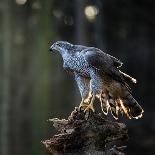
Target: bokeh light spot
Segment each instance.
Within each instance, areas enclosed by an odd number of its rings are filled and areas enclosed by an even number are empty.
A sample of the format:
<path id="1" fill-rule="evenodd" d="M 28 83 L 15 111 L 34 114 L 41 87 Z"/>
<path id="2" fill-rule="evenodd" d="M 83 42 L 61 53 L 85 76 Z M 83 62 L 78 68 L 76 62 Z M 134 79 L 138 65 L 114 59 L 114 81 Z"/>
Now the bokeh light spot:
<path id="1" fill-rule="evenodd" d="M 99 12 L 98 8 L 96 6 L 90 5 L 88 6 L 86 6 L 84 11 L 85 15 L 88 20 L 93 21 L 96 17 L 96 16 Z"/>
<path id="2" fill-rule="evenodd" d="M 57 18 L 62 18 L 63 14 L 60 10 L 53 10 L 53 15 Z"/>
<path id="3" fill-rule="evenodd" d="M 28 0 L 15 0 L 16 4 L 20 5 L 24 5 L 27 1 Z"/>

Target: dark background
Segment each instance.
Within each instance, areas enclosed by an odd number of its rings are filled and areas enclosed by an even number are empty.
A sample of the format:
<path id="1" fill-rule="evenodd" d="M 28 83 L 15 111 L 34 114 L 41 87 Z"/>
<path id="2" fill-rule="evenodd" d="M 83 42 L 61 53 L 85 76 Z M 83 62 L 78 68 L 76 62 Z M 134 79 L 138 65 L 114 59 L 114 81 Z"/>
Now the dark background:
<path id="1" fill-rule="evenodd" d="M 59 54 L 51 54 L 48 50 L 51 44 L 58 40 L 64 40 L 72 43 L 98 47 L 104 51 L 118 58 L 124 62 L 123 71 L 138 79 L 138 84 L 130 86 L 133 88 L 133 94 L 145 110 L 144 117 L 139 120 L 128 120 L 125 116 L 119 119 L 120 122 L 124 122 L 128 126 L 130 140 L 124 144 L 128 146 L 126 150 L 127 155 L 155 155 L 155 105 L 154 101 L 155 85 L 155 0 L 61 0 L 0 0 L 0 155 L 45 155 L 49 154 L 40 142 L 42 140 L 50 137 L 55 132 L 50 124 L 45 121 L 49 118 L 56 117 L 63 118 L 68 116 L 75 106 L 79 105 L 81 99 L 73 77 L 64 72 L 62 66 L 62 60 Z"/>

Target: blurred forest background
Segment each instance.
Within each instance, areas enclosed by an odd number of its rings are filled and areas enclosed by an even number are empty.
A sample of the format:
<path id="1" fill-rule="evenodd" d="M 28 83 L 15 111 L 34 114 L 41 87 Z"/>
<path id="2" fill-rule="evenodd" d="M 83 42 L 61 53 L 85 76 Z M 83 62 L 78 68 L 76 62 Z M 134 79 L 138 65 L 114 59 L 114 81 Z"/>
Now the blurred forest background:
<path id="1" fill-rule="evenodd" d="M 62 61 L 59 55 L 54 53 L 50 54 L 49 48 L 52 43 L 58 40 L 64 40 L 72 43 L 98 47 L 104 51 L 118 58 L 124 62 L 123 71 L 128 73 L 138 79 L 138 84 L 133 86 L 133 94 L 145 110 L 144 117 L 139 120 L 129 120 L 125 117 L 121 118 L 120 121 L 126 123 L 128 127 L 130 139 L 126 144 L 128 146 L 126 150 L 127 155 L 155 155 L 155 102 L 154 96 L 155 90 L 155 0 L 59 0 L 0 0 L 0 155 L 45 155 L 49 154 L 40 142 L 42 140 L 50 137 L 55 131 L 52 130 L 52 125 L 46 122 L 47 118 L 58 117 L 62 118 L 68 116 L 75 106 L 79 104 L 81 99 L 73 77 L 64 72 L 62 66 Z"/>

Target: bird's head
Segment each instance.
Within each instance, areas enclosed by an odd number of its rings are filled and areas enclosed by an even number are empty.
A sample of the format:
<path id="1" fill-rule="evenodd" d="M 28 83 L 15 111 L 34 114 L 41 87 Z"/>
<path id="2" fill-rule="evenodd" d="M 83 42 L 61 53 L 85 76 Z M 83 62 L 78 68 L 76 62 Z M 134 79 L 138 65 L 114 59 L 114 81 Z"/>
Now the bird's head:
<path id="1" fill-rule="evenodd" d="M 74 45 L 65 41 L 58 41 L 53 44 L 52 45 L 49 50 L 52 51 L 57 51 L 61 53 L 62 53 L 62 54 L 67 52 L 68 53 L 71 49 L 72 51 L 72 49 Z"/>

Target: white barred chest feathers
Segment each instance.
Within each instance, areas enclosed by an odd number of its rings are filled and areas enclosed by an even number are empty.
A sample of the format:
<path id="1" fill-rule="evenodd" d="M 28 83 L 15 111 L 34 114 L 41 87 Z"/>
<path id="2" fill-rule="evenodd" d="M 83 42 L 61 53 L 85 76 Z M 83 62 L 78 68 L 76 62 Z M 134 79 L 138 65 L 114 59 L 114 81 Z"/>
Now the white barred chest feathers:
<path id="1" fill-rule="evenodd" d="M 84 56 L 70 56 L 72 57 L 68 57 L 67 60 L 64 61 L 64 63 L 63 67 L 68 70 L 73 71 L 75 71 L 81 74 L 81 75 L 89 77 L 89 66 L 88 64 L 83 57 Z"/>

